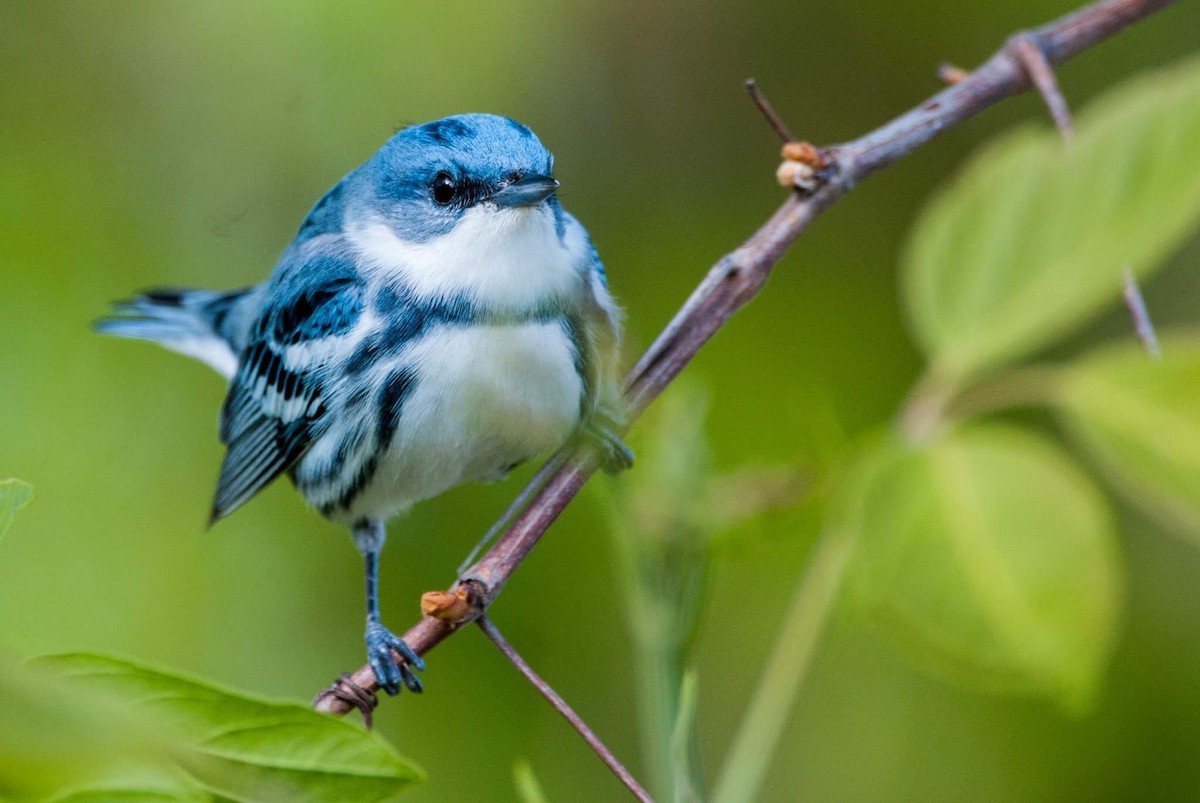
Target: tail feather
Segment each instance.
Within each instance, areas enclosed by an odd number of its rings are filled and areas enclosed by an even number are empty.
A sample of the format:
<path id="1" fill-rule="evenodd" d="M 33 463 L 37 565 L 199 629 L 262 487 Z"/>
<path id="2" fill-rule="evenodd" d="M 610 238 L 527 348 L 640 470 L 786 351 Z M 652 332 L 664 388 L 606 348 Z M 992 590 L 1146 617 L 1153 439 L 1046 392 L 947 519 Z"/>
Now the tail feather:
<path id="1" fill-rule="evenodd" d="M 253 287 L 229 292 L 180 289 L 157 289 L 145 291 L 132 299 L 115 303 L 110 314 L 93 324 L 96 331 L 104 334 L 151 341 L 175 351 L 201 360 L 228 378 L 235 372 L 258 295 Z"/>

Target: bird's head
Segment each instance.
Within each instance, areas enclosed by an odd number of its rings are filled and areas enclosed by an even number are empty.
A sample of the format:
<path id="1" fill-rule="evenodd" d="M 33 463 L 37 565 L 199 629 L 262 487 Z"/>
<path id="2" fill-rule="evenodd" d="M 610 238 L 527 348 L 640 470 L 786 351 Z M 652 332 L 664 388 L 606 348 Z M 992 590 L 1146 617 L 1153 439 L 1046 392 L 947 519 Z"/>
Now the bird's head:
<path id="1" fill-rule="evenodd" d="M 466 218 L 512 220 L 525 217 L 518 212 L 538 211 L 547 215 L 559 183 L 553 178 L 553 157 L 529 128 L 509 118 L 487 114 L 465 114 L 405 128 L 392 137 L 359 171 L 359 194 L 375 218 L 386 223 L 398 238 L 409 243 L 421 243 L 451 232 Z"/>

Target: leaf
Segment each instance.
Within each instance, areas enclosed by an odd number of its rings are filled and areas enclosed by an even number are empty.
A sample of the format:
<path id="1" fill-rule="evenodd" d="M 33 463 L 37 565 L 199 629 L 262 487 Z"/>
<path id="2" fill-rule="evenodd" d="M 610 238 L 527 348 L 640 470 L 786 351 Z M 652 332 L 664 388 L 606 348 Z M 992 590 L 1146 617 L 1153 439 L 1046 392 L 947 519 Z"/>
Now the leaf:
<path id="1" fill-rule="evenodd" d="M 513 778 L 518 800 L 522 803 L 547 803 L 547 799 L 529 761 L 523 759 L 516 762 L 513 767 Z"/>
<path id="2" fill-rule="evenodd" d="M 1078 363 L 1067 372 L 1059 402 L 1067 430 L 1093 455 L 1117 487 L 1127 495 L 1130 501 L 1155 517 L 1200 539 L 1200 331 L 1173 335 L 1162 339 L 1162 360 L 1153 360 L 1136 345 L 1106 349 Z"/>
<path id="3" fill-rule="evenodd" d="M 690 669 L 684 673 L 680 686 L 680 694 L 675 721 L 670 740 L 670 751 L 674 767 L 672 799 L 678 803 L 696 803 L 704 799 L 700 791 L 699 773 L 697 769 L 695 720 L 698 690 L 696 670 Z"/>
<path id="4" fill-rule="evenodd" d="M 195 787 L 193 783 L 184 778 L 177 778 L 161 773 L 148 777 L 144 774 L 128 773 L 96 783 L 72 788 L 61 792 L 47 799 L 47 803 L 211 803 L 214 799 L 211 795 Z"/>
<path id="5" fill-rule="evenodd" d="M 876 448 L 853 473 L 838 511 L 839 524 L 858 540 L 848 580 L 852 600 L 918 661 L 954 678 L 990 690 L 1050 696 L 1072 711 L 1084 710 L 1095 697 L 1099 677 L 1115 637 L 1121 598 L 1121 577 L 1111 516 L 1100 493 L 1066 456 L 1044 439 L 1012 426 L 981 425 L 949 432 L 920 450 L 893 441 Z"/>
<path id="6" fill-rule="evenodd" d="M 1128 82 L 1094 102 L 1078 119 L 1076 140 L 1067 148 L 1053 130 L 1024 128 L 983 149 L 926 208 L 916 224 L 902 263 L 907 308 L 918 338 L 934 364 L 934 372 L 953 380 L 966 378 L 987 367 L 1025 355 L 1057 338 L 1119 296 L 1125 265 L 1142 278 L 1152 274 L 1200 220 L 1200 163 L 1195 148 L 1200 139 L 1200 58 L 1177 66 Z"/>
<path id="7" fill-rule="evenodd" d="M 16 514 L 33 500 L 34 495 L 32 486 L 20 480 L 14 479 L 0 480 L 0 539 L 2 539 Z"/>
<path id="8" fill-rule="evenodd" d="M 259 700 L 197 681 L 116 659 L 88 654 L 67 654 L 37 660 L 37 664 L 85 688 L 101 690 L 159 722 L 177 738 L 179 747 L 173 754 L 178 764 L 207 790 L 239 800 L 283 799 L 297 801 L 392 800 L 408 785 L 425 779 L 423 771 L 376 736 L 340 719 L 318 713 L 303 705 Z"/>
<path id="9" fill-rule="evenodd" d="M 0 652 L 0 698 L 5 708 L 0 720 L 0 800 L 53 800 L 126 799 L 133 794 L 156 794 L 167 799 L 196 800 L 209 798 L 172 765 L 164 739 L 127 707 L 117 706 L 107 697 L 66 684 L 58 684 L 43 671 L 37 671 L 27 662 L 18 662 L 11 656 Z"/>

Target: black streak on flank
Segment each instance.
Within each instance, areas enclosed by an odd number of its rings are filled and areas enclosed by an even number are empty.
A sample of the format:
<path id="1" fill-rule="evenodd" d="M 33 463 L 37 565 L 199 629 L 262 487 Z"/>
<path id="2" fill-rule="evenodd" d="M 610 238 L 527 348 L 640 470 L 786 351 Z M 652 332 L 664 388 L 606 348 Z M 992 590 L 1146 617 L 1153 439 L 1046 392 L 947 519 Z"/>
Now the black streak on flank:
<path id="1" fill-rule="evenodd" d="M 324 515 L 328 517 L 338 508 L 349 509 L 357 495 L 362 491 L 373 476 L 377 467 L 377 456 L 372 456 L 363 466 L 355 476 L 351 484 L 334 503 L 322 505 L 318 510 Z"/>
<path id="2" fill-rule="evenodd" d="M 590 412 L 590 401 L 594 394 L 592 368 L 587 359 L 588 349 L 586 329 L 582 320 L 577 315 L 566 315 L 561 320 L 561 324 L 571 343 L 573 351 L 572 355 L 575 369 L 580 378 L 582 391 L 580 399 L 580 415 L 585 418 Z"/>
<path id="3" fill-rule="evenodd" d="M 379 450 L 387 449 L 399 424 L 400 417 L 404 403 L 411 394 L 416 382 L 415 372 L 409 369 L 402 369 L 392 374 L 385 383 L 380 392 L 378 408 L 380 412 L 379 427 L 377 441 Z"/>

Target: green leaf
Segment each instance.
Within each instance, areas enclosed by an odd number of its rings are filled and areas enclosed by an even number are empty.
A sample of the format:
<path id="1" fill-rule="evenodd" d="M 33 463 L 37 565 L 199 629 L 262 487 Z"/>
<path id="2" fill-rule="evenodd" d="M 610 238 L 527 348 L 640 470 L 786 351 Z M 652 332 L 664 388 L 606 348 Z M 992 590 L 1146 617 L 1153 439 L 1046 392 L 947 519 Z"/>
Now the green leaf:
<path id="1" fill-rule="evenodd" d="M 422 771 L 381 739 L 344 720 L 317 713 L 306 706 L 255 699 L 205 683 L 107 657 L 85 654 L 69 654 L 40 659 L 37 663 L 84 688 L 100 690 L 136 708 L 176 737 L 175 761 L 204 787 L 214 793 L 240 800 L 283 799 L 295 801 L 392 800 L 410 784 L 425 779 Z"/>
<path id="2" fill-rule="evenodd" d="M 1200 58 L 1129 82 L 1092 103 L 1078 119 L 1076 140 L 1068 147 L 1049 128 L 1022 129 L 983 149 L 928 206 L 917 222 L 902 264 L 908 311 L 920 341 L 934 364 L 934 372 L 953 380 L 965 378 L 989 366 L 1020 357 L 1052 341 L 1119 296 L 1123 267 L 1130 266 L 1139 277 L 1147 277 L 1196 225 L 1200 215 L 1200 161 L 1195 150 L 1200 139 Z"/>
<path id="3" fill-rule="evenodd" d="M 0 539 L 4 536 L 15 515 L 32 501 L 34 497 L 32 486 L 20 480 L 14 479 L 0 480 Z"/>
<path id="4" fill-rule="evenodd" d="M 213 796 L 195 787 L 194 783 L 185 778 L 174 777 L 166 773 L 126 772 L 100 782 L 75 787 L 62 791 L 47 799 L 47 803 L 210 803 L 214 800 Z"/>
<path id="5" fill-rule="evenodd" d="M 0 700 L 5 708 L 0 720 L 0 800 L 42 800 L 68 789 L 86 789 L 117 776 L 129 777 L 150 765 L 167 763 L 160 745 L 130 723 L 129 713 L 82 691 L 53 684 L 44 674 L 0 651 Z M 138 776 L 138 787 L 145 787 L 144 776 Z M 47 694 L 48 683 L 54 694 Z"/>
<path id="6" fill-rule="evenodd" d="M 1162 360 L 1153 360 L 1136 344 L 1104 350 L 1078 363 L 1067 372 L 1059 402 L 1068 431 L 1095 457 L 1110 478 L 1135 504 L 1162 521 L 1200 539 L 1200 332 L 1172 335 L 1162 340 Z"/>
<path id="7" fill-rule="evenodd" d="M 1090 705 L 1117 629 L 1122 582 L 1112 520 L 1103 497 L 1067 456 L 1042 438 L 1012 426 L 982 425 L 945 432 L 938 440 L 919 449 L 890 441 L 861 461 L 838 508 L 839 525 L 858 540 L 848 580 L 853 602 L 921 663 L 961 681 L 989 690 L 1050 696 L 1075 712 Z"/>
<path id="8" fill-rule="evenodd" d="M 518 800 L 522 803 L 547 803 L 547 799 L 541 786 L 528 760 L 523 759 L 516 762 L 513 767 L 513 778 Z"/>
<path id="9" fill-rule="evenodd" d="M 697 803 L 704 799 L 700 789 L 700 774 L 696 768 L 697 754 L 695 724 L 698 690 L 696 671 L 690 668 L 684 675 L 680 683 L 680 697 L 677 707 L 677 713 L 670 740 L 670 751 L 674 767 L 673 800 L 677 803 Z"/>

